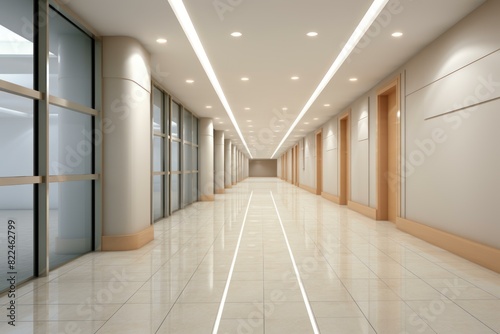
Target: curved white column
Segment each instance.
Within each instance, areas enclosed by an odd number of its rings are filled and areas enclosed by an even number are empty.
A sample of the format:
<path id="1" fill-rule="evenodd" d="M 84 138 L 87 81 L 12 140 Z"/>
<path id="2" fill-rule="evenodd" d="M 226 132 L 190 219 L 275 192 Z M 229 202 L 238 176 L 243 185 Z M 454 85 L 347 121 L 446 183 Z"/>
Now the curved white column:
<path id="1" fill-rule="evenodd" d="M 214 130 L 214 152 L 215 184 L 215 194 L 223 194 L 225 189 L 224 184 L 224 131 L 218 130 Z"/>
<path id="2" fill-rule="evenodd" d="M 199 155 L 200 159 L 199 164 L 199 176 L 200 198 L 201 201 L 214 201 L 214 139 L 213 120 L 209 118 L 199 118 Z"/>
<path id="3" fill-rule="evenodd" d="M 150 99 L 151 91 L 150 56 L 138 41 L 129 37 L 103 37 L 103 111 L 102 130 L 104 134 L 103 151 L 103 227 L 102 250 L 122 250 L 139 248 L 154 239 L 154 230 L 151 224 L 151 132 Z"/>
<path id="4" fill-rule="evenodd" d="M 236 185 L 237 183 L 237 149 L 235 145 L 233 145 L 232 148 L 232 162 L 231 171 L 232 169 L 231 175 L 232 185 Z"/>
<path id="5" fill-rule="evenodd" d="M 230 140 L 229 139 L 225 139 L 224 144 L 224 184 L 225 188 L 231 188 L 232 186 L 231 174 L 232 172 L 232 144 Z"/>

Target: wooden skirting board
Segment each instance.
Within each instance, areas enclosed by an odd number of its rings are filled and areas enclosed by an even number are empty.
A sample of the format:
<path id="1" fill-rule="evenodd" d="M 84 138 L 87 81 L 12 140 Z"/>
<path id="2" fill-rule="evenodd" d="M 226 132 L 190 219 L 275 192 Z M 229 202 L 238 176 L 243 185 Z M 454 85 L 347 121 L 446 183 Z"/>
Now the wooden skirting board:
<path id="1" fill-rule="evenodd" d="M 299 184 L 299 186 L 300 188 L 305 190 L 314 194 L 316 194 L 316 189 L 305 185 Z"/>
<path id="2" fill-rule="evenodd" d="M 138 249 L 142 247 L 154 239 L 154 228 L 152 224 L 149 227 L 137 233 L 133 234 L 126 235 L 108 236 L 101 236 L 101 249 L 104 251 L 121 251 L 134 250 Z"/>
<path id="3" fill-rule="evenodd" d="M 374 208 L 369 207 L 355 202 L 349 201 L 348 202 L 348 208 L 372 219 L 376 220 L 377 214 L 377 210 Z"/>
<path id="4" fill-rule="evenodd" d="M 321 196 L 326 199 L 335 203 L 338 204 L 340 203 L 340 200 L 338 196 L 334 195 L 324 192 L 322 192 Z"/>
<path id="5" fill-rule="evenodd" d="M 225 189 L 216 189 L 215 192 L 217 194 L 224 194 L 225 193 Z"/>
<path id="6" fill-rule="evenodd" d="M 397 217 L 397 225 L 398 229 L 453 253 L 470 261 L 485 267 L 494 271 L 500 273 L 500 249 L 495 248 L 446 232 L 418 223 L 403 218 Z"/>
<path id="7" fill-rule="evenodd" d="M 201 194 L 200 199 L 202 202 L 213 201 L 215 200 L 215 196 L 213 195 L 202 195 Z"/>

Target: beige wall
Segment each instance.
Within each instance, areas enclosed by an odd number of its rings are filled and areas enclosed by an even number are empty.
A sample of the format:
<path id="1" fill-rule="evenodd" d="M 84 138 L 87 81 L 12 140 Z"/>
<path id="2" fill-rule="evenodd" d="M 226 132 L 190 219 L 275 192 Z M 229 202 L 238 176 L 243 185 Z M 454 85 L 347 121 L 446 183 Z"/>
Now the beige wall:
<path id="1" fill-rule="evenodd" d="M 278 161 L 275 159 L 253 159 L 249 161 L 249 177 L 278 177 Z"/>
<path id="2" fill-rule="evenodd" d="M 500 1 L 490 0 L 469 15 L 370 90 L 341 110 L 337 110 L 337 115 L 347 109 L 351 109 L 351 153 L 350 176 L 351 201 L 376 209 L 377 195 L 377 134 L 376 127 L 378 90 L 396 78 L 401 80 L 401 120 L 401 206 L 400 217 L 490 246 L 500 249 L 500 221 L 497 209 L 500 185 L 500 156 L 497 152 L 500 141 L 497 128 L 500 123 L 500 55 L 499 22 Z M 320 127 L 323 131 L 323 188 L 326 193 L 338 196 L 338 121 L 336 116 Z M 315 187 L 315 144 L 313 131 L 304 139 L 305 149 L 300 148 L 300 183 L 311 187 Z M 301 152 L 305 152 L 305 165 Z"/>

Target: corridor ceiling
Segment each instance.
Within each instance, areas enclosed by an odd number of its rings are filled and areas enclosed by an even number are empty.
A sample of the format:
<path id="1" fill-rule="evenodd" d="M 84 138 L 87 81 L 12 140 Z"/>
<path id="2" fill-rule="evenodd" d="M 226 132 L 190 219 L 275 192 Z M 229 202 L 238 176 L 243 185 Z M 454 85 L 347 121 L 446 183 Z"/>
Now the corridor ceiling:
<path id="1" fill-rule="evenodd" d="M 169 0 L 183 3 L 227 101 L 227 107 L 222 103 L 175 14 L 168 0 L 139 1 L 135 0 L 65 0 L 66 5 L 101 36 L 129 36 L 138 39 L 151 54 L 151 70 L 153 78 L 188 109 L 199 117 L 214 118 L 214 129 L 221 130 L 244 152 L 257 159 L 275 158 L 296 143 L 299 139 L 317 128 L 402 65 L 412 56 L 484 2 L 484 0 L 392 0 L 388 2 L 359 43 L 314 101 L 286 139 L 284 137 L 317 88 L 372 4 L 372 0 Z M 231 111 L 249 150 L 249 153 L 227 113 L 228 106 Z M 156 41 L 161 38 L 168 40 L 163 45 Z M 403 33 L 402 37 L 392 37 L 395 32 Z M 233 32 L 242 33 L 239 37 L 232 37 Z M 317 32 L 316 36 L 307 36 L 311 32 Z"/>

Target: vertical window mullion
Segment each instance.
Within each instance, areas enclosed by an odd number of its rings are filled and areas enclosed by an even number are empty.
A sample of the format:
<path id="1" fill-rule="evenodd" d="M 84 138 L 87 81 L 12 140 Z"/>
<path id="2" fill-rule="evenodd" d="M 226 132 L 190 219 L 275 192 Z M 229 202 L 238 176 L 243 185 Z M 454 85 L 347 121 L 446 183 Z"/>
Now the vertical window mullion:
<path id="1" fill-rule="evenodd" d="M 48 17 L 49 7 L 48 0 L 35 1 L 35 13 L 34 28 L 36 32 L 35 37 L 35 56 L 36 60 L 35 73 L 35 79 L 36 89 L 42 93 L 42 98 L 37 103 L 35 114 L 36 147 L 35 145 L 36 157 L 35 161 L 36 167 L 36 175 L 42 177 L 42 183 L 38 184 L 36 188 L 35 217 L 35 249 L 36 253 L 35 264 L 35 275 L 39 277 L 47 276 L 49 271 L 49 236 L 48 232 L 49 212 L 49 186 L 48 182 L 49 168 L 49 105 L 48 101 L 49 91 L 49 61 L 49 24 Z"/>

